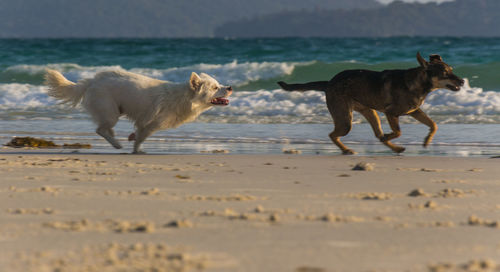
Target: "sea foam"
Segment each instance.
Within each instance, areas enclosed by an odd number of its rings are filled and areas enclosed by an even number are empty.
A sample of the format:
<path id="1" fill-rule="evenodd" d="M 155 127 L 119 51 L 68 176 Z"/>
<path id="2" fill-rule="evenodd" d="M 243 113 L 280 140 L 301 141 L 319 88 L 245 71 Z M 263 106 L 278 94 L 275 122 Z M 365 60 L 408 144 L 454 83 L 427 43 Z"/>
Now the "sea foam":
<path id="1" fill-rule="evenodd" d="M 224 64 L 199 64 L 181 67 L 175 67 L 163 69 L 143 68 L 133 68 L 128 71 L 137 73 L 162 80 L 174 82 L 184 82 L 188 80 L 192 72 L 206 73 L 214 77 L 224 85 L 241 85 L 249 82 L 277 77 L 291 74 L 297 65 L 305 65 L 301 63 L 275 62 L 245 62 L 241 63 L 236 60 L 232 62 Z M 92 78 L 97 72 L 120 69 L 125 69 L 120 66 L 81 66 L 77 64 L 67 63 L 60 63 L 58 64 L 36 65 L 17 65 L 11 66 L 0 72 L 0 82 L 5 83 L 25 83 L 37 85 L 43 84 L 45 71 L 47 68 L 57 70 L 63 73 L 65 77 L 74 82 L 86 78 Z"/>
<path id="2" fill-rule="evenodd" d="M 248 62 L 240 63 L 236 60 L 226 64 L 199 64 L 190 66 L 175 68 L 161 69 L 134 68 L 129 71 L 152 77 L 170 81 L 179 82 L 187 81 L 192 71 L 206 73 L 214 77 L 221 83 L 225 85 L 241 85 L 253 81 L 278 77 L 281 76 L 291 74 L 298 63 L 274 62 Z"/>
<path id="3" fill-rule="evenodd" d="M 274 78 L 285 77 L 293 73 L 295 68 L 309 64 L 305 63 L 264 62 L 260 63 L 245 62 L 241 63 L 235 61 L 227 64 L 199 64 L 191 66 L 164 69 L 134 68 L 130 71 L 161 79 L 177 82 L 186 81 L 192 71 L 204 72 L 215 76 L 221 83 L 236 86 L 252 82 L 266 80 L 272 81 L 269 88 L 259 88 L 255 91 L 238 91 L 238 87 L 231 97 L 229 107 L 215 107 L 199 117 L 199 122 L 264 123 L 332 123 L 331 118 L 325 104 L 325 97 L 323 92 L 314 91 L 302 92 L 288 92 L 275 88 Z M 47 89 L 42 85 L 44 70 L 48 68 L 60 70 L 69 80 L 76 81 L 83 78 L 89 78 L 101 71 L 124 68 L 117 66 L 105 66 L 87 67 L 69 63 L 43 65 L 18 65 L 9 67 L 1 75 L 5 78 L 9 75 L 14 78 L 24 77 L 29 83 L 0 83 L 0 118 L 12 118 L 12 112 L 21 113 L 28 110 L 34 116 L 42 116 L 54 118 L 72 118 L 85 116 L 79 108 L 69 111 L 46 94 Z M 470 86 L 467 79 L 465 86 L 458 92 L 439 90 L 430 93 L 422 107 L 423 110 L 439 123 L 500 123 L 500 92 L 486 91 L 481 88 Z M 404 116 L 402 123 L 416 123 L 414 119 Z M 363 118 L 355 114 L 354 122 L 364 122 Z M 65 115 L 59 116 L 63 110 Z"/>
<path id="4" fill-rule="evenodd" d="M 47 95 L 47 88 L 43 86 L 39 86 L 27 84 L 11 83 L 13 84 L 0 84 L 0 110 L 17 110 L 38 109 L 52 106 L 56 103 L 52 98 Z"/>

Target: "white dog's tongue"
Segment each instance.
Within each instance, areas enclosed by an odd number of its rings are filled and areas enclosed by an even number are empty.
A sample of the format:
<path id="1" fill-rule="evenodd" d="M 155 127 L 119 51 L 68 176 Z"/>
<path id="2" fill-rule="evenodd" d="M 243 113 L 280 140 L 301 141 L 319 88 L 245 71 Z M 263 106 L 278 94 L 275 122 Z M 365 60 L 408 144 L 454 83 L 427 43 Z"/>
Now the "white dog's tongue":
<path id="1" fill-rule="evenodd" d="M 229 104 L 229 100 L 221 97 L 220 98 L 216 98 L 211 101 L 211 104 L 218 105 L 224 105 L 224 106 Z"/>

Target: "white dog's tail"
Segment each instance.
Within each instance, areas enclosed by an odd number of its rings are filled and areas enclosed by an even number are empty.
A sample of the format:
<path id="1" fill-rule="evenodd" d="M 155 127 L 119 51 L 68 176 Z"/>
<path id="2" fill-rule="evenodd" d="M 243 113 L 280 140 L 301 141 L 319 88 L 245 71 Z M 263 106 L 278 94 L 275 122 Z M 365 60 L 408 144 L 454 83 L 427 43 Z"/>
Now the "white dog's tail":
<path id="1" fill-rule="evenodd" d="M 75 83 L 70 81 L 63 76 L 60 72 L 53 70 L 47 68 L 45 76 L 45 84 L 49 86 L 48 95 L 53 97 L 61 101 L 61 103 L 67 103 L 74 107 L 80 103 L 83 97 L 85 90 L 84 86 Z"/>

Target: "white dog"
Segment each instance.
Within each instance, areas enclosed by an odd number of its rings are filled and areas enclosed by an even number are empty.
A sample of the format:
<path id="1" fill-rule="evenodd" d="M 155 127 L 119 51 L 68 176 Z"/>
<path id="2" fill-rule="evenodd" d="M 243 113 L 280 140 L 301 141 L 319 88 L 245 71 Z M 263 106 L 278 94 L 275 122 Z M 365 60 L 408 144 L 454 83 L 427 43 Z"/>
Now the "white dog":
<path id="1" fill-rule="evenodd" d="M 99 72 L 94 78 L 81 80 L 76 83 L 69 81 L 60 72 L 48 69 L 45 78 L 49 88 L 48 95 L 76 107 L 80 102 L 90 114 L 97 125 L 96 133 L 103 137 L 115 148 L 122 148 L 121 144 L 114 138 L 113 128 L 118 121 L 119 117 L 124 115 L 135 123 L 135 133 L 130 134 L 129 140 L 135 140 L 133 153 L 141 153 L 140 146 L 145 139 L 157 130 L 177 127 L 186 122 L 192 121 L 204 111 L 215 105 L 226 105 L 230 102 L 225 98 L 231 95 L 233 89 L 229 86 L 222 86 L 214 79 L 208 75 L 203 73 L 199 75 L 193 72 L 188 82 L 179 84 L 159 80 L 122 70 Z"/>

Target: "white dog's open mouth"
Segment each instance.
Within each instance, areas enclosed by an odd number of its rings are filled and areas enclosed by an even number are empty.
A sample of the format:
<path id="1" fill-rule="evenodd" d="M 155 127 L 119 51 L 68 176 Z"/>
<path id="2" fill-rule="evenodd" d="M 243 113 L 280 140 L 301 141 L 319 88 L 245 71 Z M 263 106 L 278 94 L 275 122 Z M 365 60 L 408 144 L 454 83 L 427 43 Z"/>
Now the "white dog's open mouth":
<path id="1" fill-rule="evenodd" d="M 222 105 L 224 106 L 229 104 L 229 100 L 221 97 L 217 98 L 214 98 L 211 102 L 211 104 L 216 105 Z"/>

